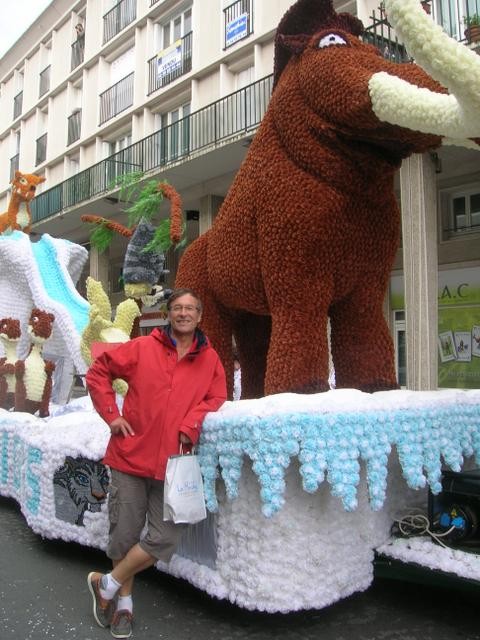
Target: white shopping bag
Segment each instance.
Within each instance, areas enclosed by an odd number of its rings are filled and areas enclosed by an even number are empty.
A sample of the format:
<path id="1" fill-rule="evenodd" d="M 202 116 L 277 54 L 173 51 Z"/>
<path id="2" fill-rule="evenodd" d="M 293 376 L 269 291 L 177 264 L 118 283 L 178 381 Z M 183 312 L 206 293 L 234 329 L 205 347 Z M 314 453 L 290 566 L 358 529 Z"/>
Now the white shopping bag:
<path id="1" fill-rule="evenodd" d="M 164 521 L 172 521 L 176 523 L 185 523 L 194 524 L 206 518 L 206 511 L 202 477 L 197 455 L 193 454 L 179 455 L 169 457 L 167 464 L 164 486 Z"/>

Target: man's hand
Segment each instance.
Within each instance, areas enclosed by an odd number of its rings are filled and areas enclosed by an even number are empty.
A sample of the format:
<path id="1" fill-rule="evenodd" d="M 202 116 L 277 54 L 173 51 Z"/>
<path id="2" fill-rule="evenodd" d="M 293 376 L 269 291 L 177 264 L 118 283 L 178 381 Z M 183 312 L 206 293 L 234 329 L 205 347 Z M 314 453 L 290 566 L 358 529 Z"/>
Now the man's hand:
<path id="1" fill-rule="evenodd" d="M 130 424 L 121 416 L 119 416 L 111 422 L 109 426 L 111 431 L 111 435 L 118 435 L 122 434 L 124 437 L 131 436 L 135 435 L 134 431 Z"/>

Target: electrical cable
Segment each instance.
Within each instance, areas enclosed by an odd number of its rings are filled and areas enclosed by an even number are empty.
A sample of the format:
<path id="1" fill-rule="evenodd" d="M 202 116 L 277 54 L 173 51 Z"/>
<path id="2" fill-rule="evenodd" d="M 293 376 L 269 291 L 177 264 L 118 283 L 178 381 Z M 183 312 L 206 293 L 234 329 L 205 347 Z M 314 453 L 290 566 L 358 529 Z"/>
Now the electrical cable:
<path id="1" fill-rule="evenodd" d="M 440 539 L 449 535 L 454 531 L 456 527 L 452 526 L 446 531 L 442 533 L 437 533 L 431 529 L 431 523 L 425 512 L 420 509 L 414 509 L 402 516 L 394 519 L 391 531 L 392 535 L 396 535 L 401 534 L 401 536 L 406 538 L 416 536 L 428 535 L 436 542 L 446 548 L 450 548 Z M 396 525 L 398 532 L 394 531 Z"/>

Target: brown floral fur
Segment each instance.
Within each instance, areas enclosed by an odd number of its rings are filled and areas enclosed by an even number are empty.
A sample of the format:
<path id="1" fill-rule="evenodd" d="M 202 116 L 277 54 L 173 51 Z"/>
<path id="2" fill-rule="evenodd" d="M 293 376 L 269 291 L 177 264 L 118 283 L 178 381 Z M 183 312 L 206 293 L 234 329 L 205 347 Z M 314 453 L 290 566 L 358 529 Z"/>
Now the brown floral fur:
<path id="1" fill-rule="evenodd" d="M 399 246 L 400 216 L 393 188 L 395 173 L 404 157 L 439 146 L 441 138 L 381 122 L 373 111 L 367 83 L 374 72 L 383 71 L 430 90 L 445 93 L 442 87 L 415 64 L 396 64 L 382 58 L 377 49 L 358 40 L 362 24 L 352 16 L 336 15 L 329 0 L 299 0 L 286 14 L 277 31 L 274 89 L 268 110 L 211 229 L 188 247 L 180 264 L 175 286 L 195 288 L 205 304 L 202 326 L 221 356 L 233 386 L 232 332 L 238 349 L 242 370 L 242 399 L 282 392 L 318 392 L 329 388 L 327 321 L 331 320 L 331 346 L 337 385 L 369 391 L 397 388 L 393 346 L 382 308 L 394 257 Z M 332 44 L 321 47 L 320 42 L 333 37 Z"/>

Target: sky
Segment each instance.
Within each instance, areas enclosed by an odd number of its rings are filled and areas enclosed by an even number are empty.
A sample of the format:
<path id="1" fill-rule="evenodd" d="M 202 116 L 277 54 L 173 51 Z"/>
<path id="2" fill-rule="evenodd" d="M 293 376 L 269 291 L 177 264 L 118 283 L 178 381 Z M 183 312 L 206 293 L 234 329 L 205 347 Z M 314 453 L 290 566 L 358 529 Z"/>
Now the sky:
<path id="1" fill-rule="evenodd" d="M 0 58 L 4 55 L 7 50 L 15 43 L 41 13 L 53 0 L 0 0 Z"/>

